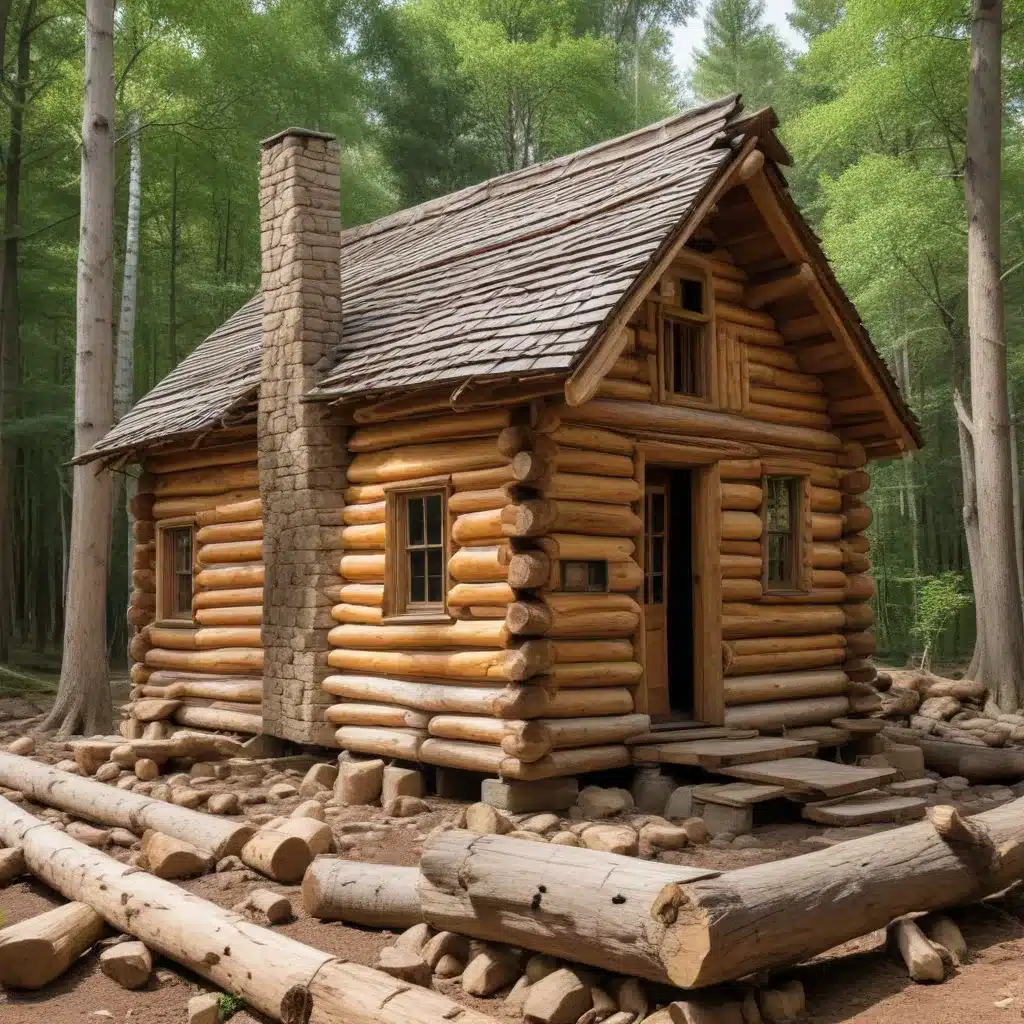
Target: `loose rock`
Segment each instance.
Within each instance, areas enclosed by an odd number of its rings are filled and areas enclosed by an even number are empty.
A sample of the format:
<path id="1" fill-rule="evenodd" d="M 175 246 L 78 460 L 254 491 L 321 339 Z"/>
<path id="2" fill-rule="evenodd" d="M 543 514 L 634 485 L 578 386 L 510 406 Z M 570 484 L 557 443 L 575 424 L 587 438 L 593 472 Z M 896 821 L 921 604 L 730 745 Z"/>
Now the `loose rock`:
<path id="1" fill-rule="evenodd" d="M 479 802 L 469 806 L 466 810 L 465 828 L 472 832 L 480 834 L 505 834 L 513 830 L 513 824 L 505 814 L 488 804 Z"/>
<path id="2" fill-rule="evenodd" d="M 381 795 L 383 781 L 384 763 L 382 759 L 355 760 L 353 759 L 340 762 L 334 797 L 344 806 L 367 805 L 375 803 Z"/>
<path id="3" fill-rule="evenodd" d="M 226 793 L 216 793 L 211 795 L 207 803 L 207 808 L 210 813 L 220 815 L 235 815 L 241 813 L 241 808 L 239 799 L 237 794 L 228 792 Z"/>
<path id="4" fill-rule="evenodd" d="M 432 975 L 431 967 L 418 954 L 392 946 L 384 948 L 381 952 L 377 964 L 377 969 L 401 980 L 424 987 L 429 987 Z"/>
<path id="5" fill-rule="evenodd" d="M 188 1003 L 187 1012 L 187 1018 L 188 1024 L 218 1024 L 220 1017 L 219 995 L 207 993 L 190 998 Z"/>
<path id="6" fill-rule="evenodd" d="M 595 850 L 631 856 L 635 856 L 638 851 L 638 840 L 636 832 L 628 826 L 604 825 L 593 825 L 584 830 L 580 838 L 584 847 Z"/>
<path id="7" fill-rule="evenodd" d="M 102 972 L 126 989 L 135 989 L 143 987 L 149 980 L 152 970 L 152 956 L 146 946 L 140 941 L 128 941 L 119 943 L 104 950 L 99 957 L 99 965 Z"/>
<path id="8" fill-rule="evenodd" d="M 519 967 L 517 958 L 508 951 L 483 950 L 476 955 L 467 965 L 462 975 L 462 988 L 468 994 L 478 996 L 489 996 L 503 987 L 510 984 L 518 977 Z"/>
<path id="9" fill-rule="evenodd" d="M 10 753 L 23 756 L 26 756 L 34 752 L 35 747 L 35 743 L 33 738 L 29 736 L 24 736 L 16 739 L 7 745 L 7 749 Z"/>
<path id="10" fill-rule="evenodd" d="M 142 781 L 151 781 L 157 778 L 160 774 L 158 765 L 152 759 L 146 758 L 141 758 L 134 763 L 134 771 L 137 778 Z"/>
<path id="11" fill-rule="evenodd" d="M 392 765 L 384 769 L 382 780 L 381 800 L 382 804 L 386 804 L 400 797 L 421 798 L 424 793 L 424 785 L 422 773 L 416 770 Z"/>
<path id="12" fill-rule="evenodd" d="M 524 1016 L 529 1019 L 540 1021 L 546 1024 L 574 1024 L 584 1012 L 591 1008 L 592 1002 L 591 988 L 573 970 L 562 968 L 530 986 L 524 1005 Z"/>
<path id="13" fill-rule="evenodd" d="M 418 797 L 409 795 L 400 795 L 392 798 L 383 803 L 383 808 L 388 817 L 403 818 L 412 817 L 429 812 L 430 808 L 426 801 Z"/>

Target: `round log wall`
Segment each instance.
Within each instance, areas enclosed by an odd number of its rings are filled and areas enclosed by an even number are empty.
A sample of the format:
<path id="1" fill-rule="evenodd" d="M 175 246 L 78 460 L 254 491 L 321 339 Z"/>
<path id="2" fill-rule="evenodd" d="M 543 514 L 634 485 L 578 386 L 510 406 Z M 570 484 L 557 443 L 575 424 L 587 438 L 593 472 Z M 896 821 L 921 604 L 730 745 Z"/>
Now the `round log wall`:
<path id="1" fill-rule="evenodd" d="M 625 737 L 646 731 L 649 718 L 634 714 L 633 690 L 641 676 L 632 641 L 641 613 L 633 595 L 640 581 L 632 553 L 642 525 L 632 508 L 640 493 L 633 475 L 632 441 L 610 431 L 558 426 L 523 409 L 498 411 L 456 414 L 361 427 L 350 436 L 351 461 L 344 513 L 345 538 L 328 663 L 337 671 L 325 680 L 324 689 L 343 700 L 327 710 L 339 747 L 521 779 L 538 779 L 629 764 Z M 449 550 L 447 592 L 449 622 L 420 624 L 386 620 L 384 613 L 386 498 L 388 486 L 414 487 L 442 480 L 449 482 Z M 560 560 L 568 557 L 609 559 L 611 593 L 565 593 L 560 590 Z"/>
<path id="2" fill-rule="evenodd" d="M 182 727 L 255 734 L 261 731 L 263 649 L 260 638 L 263 598 L 262 525 L 255 440 L 251 436 L 231 443 L 218 442 L 149 457 L 133 505 L 133 590 L 128 620 L 136 631 L 130 642 L 132 698 L 120 730 L 128 737 L 163 737 Z M 193 579 L 192 622 L 157 620 L 157 553 L 162 526 L 193 526 Z"/>

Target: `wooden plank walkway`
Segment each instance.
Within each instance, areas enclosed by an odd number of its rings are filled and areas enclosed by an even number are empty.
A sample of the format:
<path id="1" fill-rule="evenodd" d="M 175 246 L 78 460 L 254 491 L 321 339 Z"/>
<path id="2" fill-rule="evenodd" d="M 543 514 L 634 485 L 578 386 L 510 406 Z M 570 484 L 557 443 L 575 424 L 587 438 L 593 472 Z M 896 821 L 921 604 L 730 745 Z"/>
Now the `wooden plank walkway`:
<path id="1" fill-rule="evenodd" d="M 804 755 L 813 756 L 819 747 L 816 742 L 805 740 L 792 740 L 782 737 L 759 736 L 748 738 L 728 738 L 649 744 L 633 748 L 634 763 L 665 763 L 695 766 L 718 772 L 726 767 L 756 762 L 765 762 L 783 758 L 798 758 Z"/>
<path id="2" fill-rule="evenodd" d="M 926 802 L 918 797 L 887 794 L 876 789 L 835 800 L 808 804 L 803 808 L 802 816 L 811 821 L 834 826 L 852 826 L 880 822 L 902 823 L 923 818 L 926 812 Z"/>
<path id="3" fill-rule="evenodd" d="M 783 786 L 787 791 L 839 797 L 868 790 L 894 779 L 897 774 L 896 768 L 862 768 L 838 764 L 810 757 L 792 757 L 752 763 L 725 765 L 715 769 L 721 774 L 749 781 Z"/>

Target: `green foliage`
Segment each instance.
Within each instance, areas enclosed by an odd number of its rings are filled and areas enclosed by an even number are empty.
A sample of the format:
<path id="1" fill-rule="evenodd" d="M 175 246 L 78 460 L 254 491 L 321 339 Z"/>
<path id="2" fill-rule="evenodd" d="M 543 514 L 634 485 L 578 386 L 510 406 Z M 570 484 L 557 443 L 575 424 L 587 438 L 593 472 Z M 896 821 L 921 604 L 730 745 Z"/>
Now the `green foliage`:
<path id="1" fill-rule="evenodd" d="M 973 597 L 963 589 L 963 576 L 954 572 L 945 572 L 939 575 L 914 577 L 910 582 L 915 586 L 917 613 L 910 633 L 919 640 L 923 648 L 922 662 L 926 663 L 929 654 L 956 615 L 973 603 Z"/>
<path id="2" fill-rule="evenodd" d="M 243 999 L 231 993 L 220 993 L 218 1002 L 222 1021 L 227 1021 L 235 1014 L 247 1008 Z"/>

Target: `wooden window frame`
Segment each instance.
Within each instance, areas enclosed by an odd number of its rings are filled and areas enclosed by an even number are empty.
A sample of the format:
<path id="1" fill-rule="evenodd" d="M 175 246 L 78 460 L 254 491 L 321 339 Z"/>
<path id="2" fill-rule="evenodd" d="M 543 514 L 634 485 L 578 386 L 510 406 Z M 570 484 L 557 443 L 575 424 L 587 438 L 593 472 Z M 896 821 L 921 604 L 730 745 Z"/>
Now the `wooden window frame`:
<path id="1" fill-rule="evenodd" d="M 412 487 L 392 486 L 385 491 L 385 580 L 382 623 L 399 622 L 406 624 L 450 623 L 454 620 L 448 609 L 449 574 L 448 565 L 452 552 L 451 532 L 452 518 L 449 509 L 451 490 L 450 476 L 421 482 Z M 406 597 L 408 590 L 407 508 L 409 499 L 440 494 L 442 501 L 442 600 L 437 603 L 410 604 Z"/>
<path id="2" fill-rule="evenodd" d="M 171 616 L 170 611 L 173 606 L 173 590 L 176 572 L 171 539 L 174 533 L 187 528 L 191 530 L 192 538 L 192 575 L 194 587 L 196 568 L 196 520 L 193 515 L 158 521 L 155 530 L 156 623 L 162 627 L 177 628 L 191 628 L 196 624 L 191 609 L 188 618 Z"/>
<path id="3" fill-rule="evenodd" d="M 763 473 L 761 479 L 762 497 L 761 508 L 762 530 L 760 543 L 762 564 L 761 579 L 763 593 L 775 595 L 798 595 L 810 592 L 813 584 L 813 540 L 810 504 L 810 475 L 785 465 L 774 466 L 770 463 L 763 462 Z M 768 578 L 768 507 L 769 503 L 768 480 L 779 478 L 795 481 L 795 486 L 792 498 L 790 534 L 793 542 L 792 565 L 792 578 L 783 582 L 771 582 Z"/>
<path id="4" fill-rule="evenodd" d="M 710 269 L 703 261 L 687 255 L 676 260 L 662 277 L 651 295 L 657 306 L 657 353 L 659 401 L 663 404 L 703 407 L 716 407 L 719 403 L 713 281 Z M 666 319 L 675 319 L 701 327 L 703 336 L 696 368 L 700 377 L 700 393 L 692 395 L 675 392 L 670 385 L 673 378 L 672 351 L 667 342 L 665 325 Z M 677 302 L 681 280 L 695 280 L 701 282 L 705 312 L 699 313 L 684 309 Z"/>

